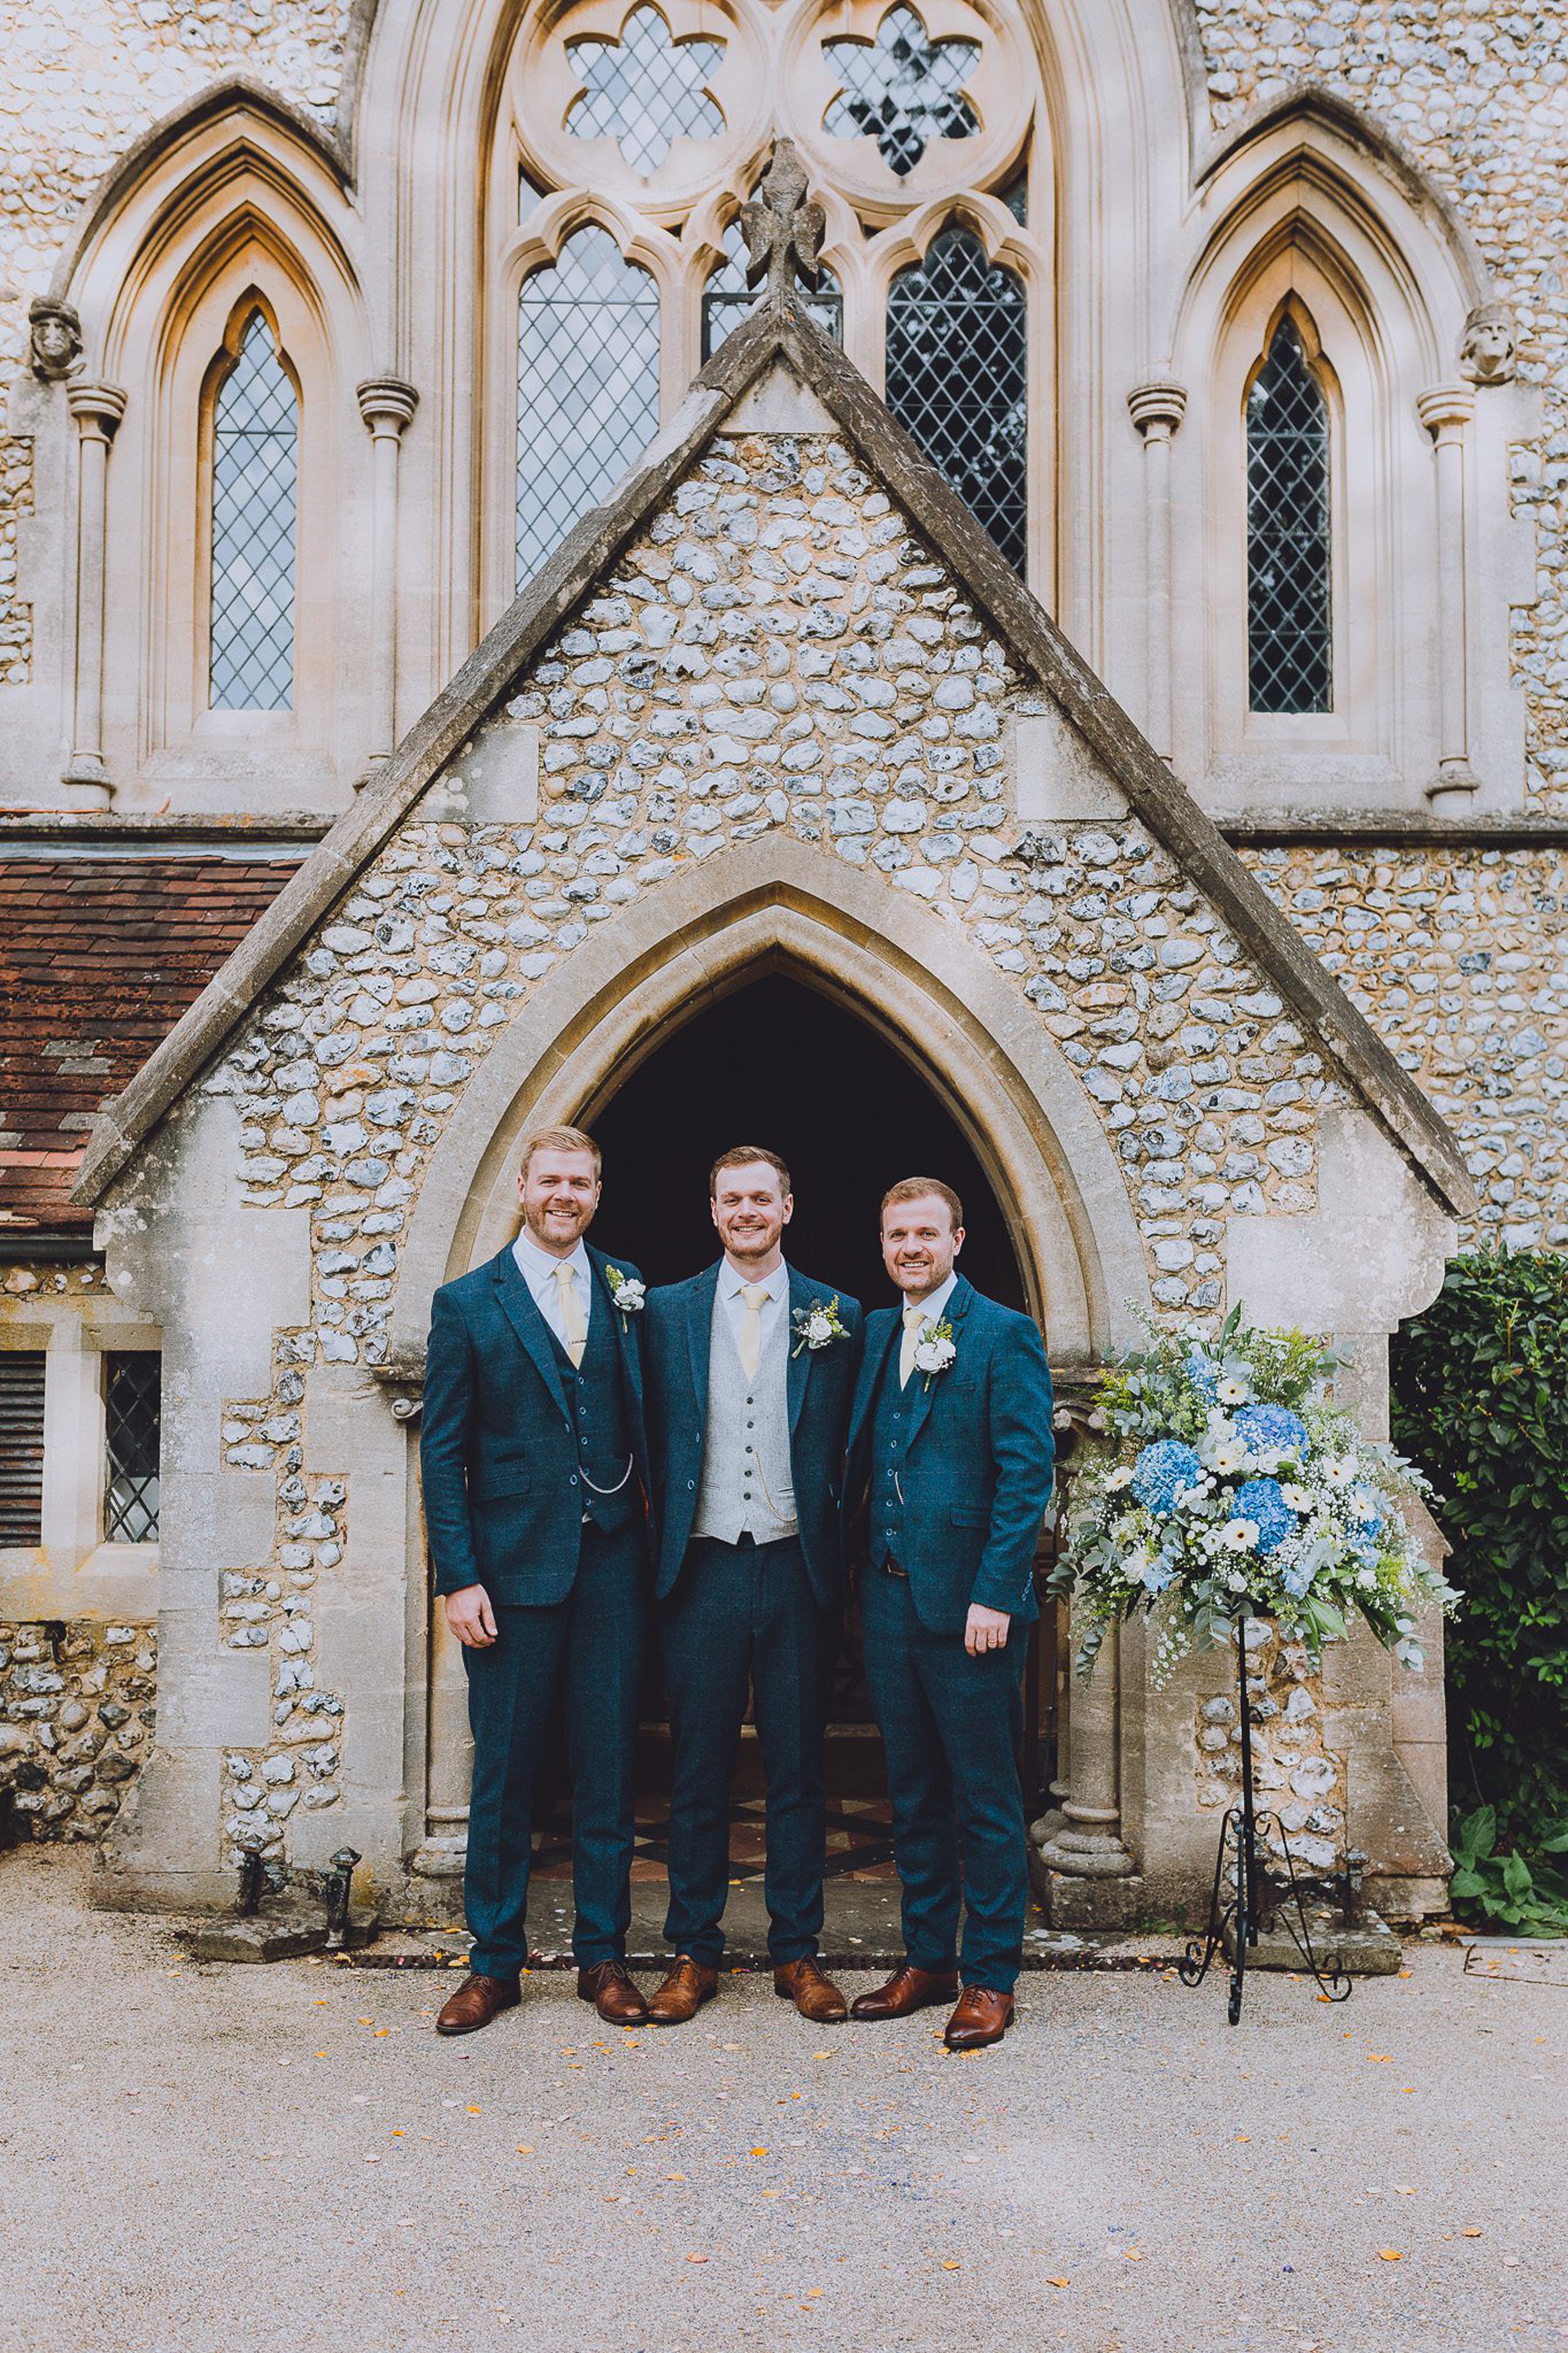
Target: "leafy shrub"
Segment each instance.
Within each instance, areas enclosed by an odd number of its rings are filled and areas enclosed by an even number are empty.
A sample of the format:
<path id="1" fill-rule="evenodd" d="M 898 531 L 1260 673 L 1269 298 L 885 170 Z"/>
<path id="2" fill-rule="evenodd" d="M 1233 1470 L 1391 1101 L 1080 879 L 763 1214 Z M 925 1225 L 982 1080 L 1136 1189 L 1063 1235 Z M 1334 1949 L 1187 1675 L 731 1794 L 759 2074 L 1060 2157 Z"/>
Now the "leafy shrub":
<path id="1" fill-rule="evenodd" d="M 1568 1853 L 1568 1822 L 1557 1824 L 1536 1841 L 1539 1852 L 1534 1871 L 1516 1849 L 1502 1856 L 1496 1852 L 1496 1816 L 1493 1808 L 1485 1806 L 1457 1820 L 1450 1838 L 1455 1867 L 1449 1891 L 1457 1908 L 1527 1936 L 1568 1936 L 1568 1873 L 1541 1862 L 1539 1855 Z"/>
<path id="2" fill-rule="evenodd" d="M 1463 1598 L 1447 1633 L 1450 1777 L 1466 1807 L 1481 1801 L 1454 1831 L 1475 1858 L 1454 1883 L 1456 1899 L 1488 1900 L 1469 1887 L 1469 1876 L 1489 1881 L 1494 1847 L 1518 1847 L 1525 1872 L 1568 1818 L 1568 1260 L 1554 1253 L 1488 1250 L 1456 1258 L 1433 1306 L 1396 1335 L 1392 1359 L 1394 1443 L 1421 1465 L 1437 1491 L 1436 1516 L 1454 1550 L 1447 1570 Z"/>

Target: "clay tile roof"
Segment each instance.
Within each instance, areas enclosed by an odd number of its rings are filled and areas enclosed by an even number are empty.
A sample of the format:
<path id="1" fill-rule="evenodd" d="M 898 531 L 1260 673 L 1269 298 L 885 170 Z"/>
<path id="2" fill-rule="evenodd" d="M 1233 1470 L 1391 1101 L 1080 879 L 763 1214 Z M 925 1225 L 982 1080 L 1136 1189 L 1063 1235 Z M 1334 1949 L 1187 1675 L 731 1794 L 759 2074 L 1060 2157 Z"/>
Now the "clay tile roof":
<path id="1" fill-rule="evenodd" d="M 0 1256 L 8 1236 L 39 1232 L 90 1233 L 93 1211 L 68 1200 L 93 1119 L 104 1101 L 122 1090 L 296 871 L 291 859 L 207 855 L 117 855 L 0 857 Z"/>

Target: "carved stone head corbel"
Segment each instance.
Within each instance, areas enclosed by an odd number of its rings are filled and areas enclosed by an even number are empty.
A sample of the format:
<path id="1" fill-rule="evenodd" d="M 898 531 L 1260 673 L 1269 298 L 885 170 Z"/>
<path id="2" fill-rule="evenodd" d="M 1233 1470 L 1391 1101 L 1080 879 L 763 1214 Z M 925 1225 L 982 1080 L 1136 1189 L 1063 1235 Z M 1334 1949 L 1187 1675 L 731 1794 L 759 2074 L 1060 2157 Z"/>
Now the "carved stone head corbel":
<path id="1" fill-rule="evenodd" d="M 33 300 L 29 309 L 30 343 L 30 365 L 35 375 L 44 382 L 61 382 L 79 372 L 83 363 L 83 341 L 78 314 L 72 306 L 45 297 Z"/>
<path id="2" fill-rule="evenodd" d="M 1458 374 L 1467 381 L 1479 386 L 1510 382 L 1515 375 L 1516 362 L 1513 323 L 1510 311 L 1500 302 L 1479 305 L 1468 314 L 1463 332 Z"/>

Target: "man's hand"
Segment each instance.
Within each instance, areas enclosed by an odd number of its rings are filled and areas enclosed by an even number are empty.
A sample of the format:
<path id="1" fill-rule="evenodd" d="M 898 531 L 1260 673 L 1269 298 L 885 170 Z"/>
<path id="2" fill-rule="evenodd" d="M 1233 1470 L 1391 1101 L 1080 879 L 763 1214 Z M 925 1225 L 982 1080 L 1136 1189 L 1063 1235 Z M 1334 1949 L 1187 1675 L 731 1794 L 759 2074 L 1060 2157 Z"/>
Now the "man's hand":
<path id="1" fill-rule="evenodd" d="M 488 1591 L 482 1584 L 476 1583 L 443 1598 L 448 1629 L 465 1647 L 481 1648 L 492 1646 L 497 1638 L 498 1629 Z"/>
<path id="2" fill-rule="evenodd" d="M 964 1647 L 971 1656 L 1003 1648 L 1007 1641 L 1011 1620 L 1009 1613 L 972 1603 L 969 1609 L 964 1635 Z"/>

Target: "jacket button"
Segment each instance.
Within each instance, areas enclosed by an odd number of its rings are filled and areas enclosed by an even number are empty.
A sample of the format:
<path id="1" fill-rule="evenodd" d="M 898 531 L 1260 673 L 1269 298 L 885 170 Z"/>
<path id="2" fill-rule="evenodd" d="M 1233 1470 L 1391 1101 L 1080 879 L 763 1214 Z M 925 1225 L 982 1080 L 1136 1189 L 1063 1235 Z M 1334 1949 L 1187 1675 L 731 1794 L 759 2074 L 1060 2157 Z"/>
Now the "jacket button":
<path id="1" fill-rule="evenodd" d="M 578 1486 L 579 1482 L 576 1474 L 572 1474 L 570 1483 L 574 1487 Z"/>

